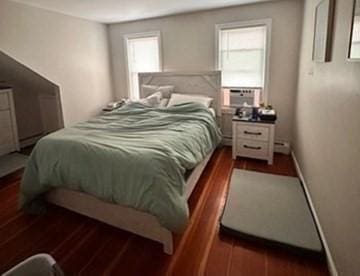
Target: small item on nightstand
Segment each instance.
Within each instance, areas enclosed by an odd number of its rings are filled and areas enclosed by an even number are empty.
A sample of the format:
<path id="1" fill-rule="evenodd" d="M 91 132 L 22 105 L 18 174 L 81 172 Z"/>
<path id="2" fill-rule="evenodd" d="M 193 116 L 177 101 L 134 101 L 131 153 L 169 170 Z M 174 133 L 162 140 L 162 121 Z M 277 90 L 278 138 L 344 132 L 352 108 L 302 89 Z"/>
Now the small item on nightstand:
<path id="1" fill-rule="evenodd" d="M 102 110 L 105 111 L 112 111 L 121 107 L 127 102 L 125 101 L 127 100 L 123 99 L 122 100 L 114 102 L 112 102 L 108 103 L 106 107 Z"/>
<path id="2" fill-rule="evenodd" d="M 253 107 L 246 104 L 243 105 L 243 106 L 236 108 L 235 115 L 240 118 L 244 120 L 247 119 L 251 119 L 252 117 Z"/>
<path id="3" fill-rule="evenodd" d="M 259 115 L 259 108 L 257 107 L 252 107 L 252 120 L 257 120 Z"/>
<path id="4" fill-rule="evenodd" d="M 241 107 L 236 109 L 235 114 L 235 118 L 242 121 L 257 122 L 262 122 L 260 121 L 268 122 L 272 122 L 276 121 L 277 118 L 275 110 L 271 108 L 271 106 L 264 108 L 266 107 L 249 107 L 245 106 L 247 107 Z"/>
<path id="5" fill-rule="evenodd" d="M 260 108 L 258 112 L 258 117 L 259 115 L 260 120 L 265 121 L 276 121 L 277 117 L 276 112 L 274 109 L 270 108 Z"/>

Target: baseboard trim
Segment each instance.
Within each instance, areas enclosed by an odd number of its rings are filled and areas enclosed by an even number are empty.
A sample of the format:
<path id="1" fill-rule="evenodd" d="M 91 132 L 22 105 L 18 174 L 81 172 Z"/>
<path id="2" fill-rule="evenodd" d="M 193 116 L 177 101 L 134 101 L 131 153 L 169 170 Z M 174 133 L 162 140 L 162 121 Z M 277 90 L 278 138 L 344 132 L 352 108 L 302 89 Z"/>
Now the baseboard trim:
<path id="1" fill-rule="evenodd" d="M 332 255 L 327 243 L 325 236 L 323 231 L 318 217 L 312 201 L 310 193 L 308 189 L 307 184 L 304 177 L 299 164 L 297 160 L 296 156 L 293 150 L 292 149 L 291 154 L 291 155 L 295 165 L 297 173 L 302 183 L 307 198 L 316 224 L 324 247 L 328 265 L 329 271 L 332 276 L 338 276 L 338 274 Z"/>
<path id="2" fill-rule="evenodd" d="M 232 138 L 227 137 L 223 137 L 222 142 L 223 145 L 228 146 L 232 146 Z"/>

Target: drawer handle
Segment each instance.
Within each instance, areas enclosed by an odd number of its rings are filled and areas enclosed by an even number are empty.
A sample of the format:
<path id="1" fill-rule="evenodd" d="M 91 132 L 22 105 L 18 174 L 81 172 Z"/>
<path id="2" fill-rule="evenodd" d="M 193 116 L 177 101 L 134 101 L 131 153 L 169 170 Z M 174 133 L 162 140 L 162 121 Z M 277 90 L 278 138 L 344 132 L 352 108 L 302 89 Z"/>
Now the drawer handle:
<path id="1" fill-rule="evenodd" d="M 244 134 L 253 135 L 262 135 L 262 133 L 260 132 L 254 132 L 244 131 Z"/>
<path id="2" fill-rule="evenodd" d="M 245 145 L 243 147 L 248 149 L 261 150 L 261 147 L 260 146 L 256 147 Z"/>

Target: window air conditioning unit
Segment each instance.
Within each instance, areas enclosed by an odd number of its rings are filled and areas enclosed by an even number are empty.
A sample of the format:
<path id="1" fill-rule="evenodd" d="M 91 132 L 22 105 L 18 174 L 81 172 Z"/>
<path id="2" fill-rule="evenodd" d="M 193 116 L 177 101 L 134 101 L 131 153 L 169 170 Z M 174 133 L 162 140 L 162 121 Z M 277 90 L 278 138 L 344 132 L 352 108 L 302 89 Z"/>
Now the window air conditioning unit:
<path id="1" fill-rule="evenodd" d="M 260 98 L 261 90 L 260 88 L 233 88 L 231 89 L 230 90 L 230 106 L 235 107 L 240 107 L 245 105 L 243 104 L 250 106 L 259 106 L 260 102 Z"/>

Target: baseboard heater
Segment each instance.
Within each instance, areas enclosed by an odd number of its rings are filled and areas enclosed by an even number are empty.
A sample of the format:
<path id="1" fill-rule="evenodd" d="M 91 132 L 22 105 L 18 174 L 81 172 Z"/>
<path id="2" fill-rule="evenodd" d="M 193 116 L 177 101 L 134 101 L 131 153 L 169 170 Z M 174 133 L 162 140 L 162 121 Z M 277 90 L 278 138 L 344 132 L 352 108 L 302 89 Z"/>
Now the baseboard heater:
<path id="1" fill-rule="evenodd" d="M 281 141 L 275 141 L 274 146 L 274 151 L 278 153 L 281 153 L 289 155 L 290 154 L 290 150 L 291 150 L 290 144 L 289 142 Z"/>

